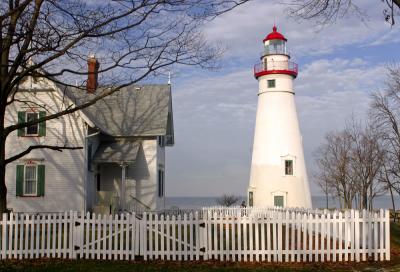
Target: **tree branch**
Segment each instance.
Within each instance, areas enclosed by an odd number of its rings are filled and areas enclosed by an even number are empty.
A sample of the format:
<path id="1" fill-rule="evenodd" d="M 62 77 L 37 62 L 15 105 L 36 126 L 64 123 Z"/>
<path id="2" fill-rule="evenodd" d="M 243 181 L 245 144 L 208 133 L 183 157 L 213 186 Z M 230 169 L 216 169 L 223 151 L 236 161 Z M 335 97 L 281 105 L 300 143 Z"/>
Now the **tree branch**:
<path id="1" fill-rule="evenodd" d="M 20 158 L 28 154 L 33 150 L 38 149 L 48 149 L 57 151 L 61 152 L 64 150 L 72 150 L 83 149 L 83 147 L 74 147 L 60 146 L 42 145 L 32 145 L 34 146 L 29 146 L 26 150 L 20 153 L 5 160 L 5 164 L 7 164 Z"/>

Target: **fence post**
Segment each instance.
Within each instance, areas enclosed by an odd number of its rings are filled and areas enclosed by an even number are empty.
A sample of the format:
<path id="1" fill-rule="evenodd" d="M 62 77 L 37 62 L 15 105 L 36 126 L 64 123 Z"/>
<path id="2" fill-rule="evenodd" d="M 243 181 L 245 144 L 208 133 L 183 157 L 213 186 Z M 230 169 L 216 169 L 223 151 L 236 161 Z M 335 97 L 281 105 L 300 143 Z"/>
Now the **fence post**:
<path id="1" fill-rule="evenodd" d="M 384 230 L 384 225 L 385 221 L 384 214 L 382 209 L 380 209 L 379 214 L 379 227 L 380 225 L 379 234 L 379 243 L 380 241 L 379 250 L 379 259 L 380 261 L 384 260 L 383 256 L 384 250 L 384 239 L 385 235 Z"/>
<path id="2" fill-rule="evenodd" d="M 385 256 L 387 261 L 390 261 L 390 217 L 389 210 L 386 210 L 385 213 Z"/>
<path id="3" fill-rule="evenodd" d="M 8 214 L 7 213 L 3 213 L 2 216 L 2 242 L 1 255 L 3 260 L 6 259 L 7 249 L 8 249 L 7 244 L 8 244 L 7 225 Z"/>
<path id="4" fill-rule="evenodd" d="M 363 209 L 362 214 L 362 218 L 361 223 L 362 229 L 361 233 L 362 233 L 361 247 L 362 251 L 362 261 L 366 261 L 366 249 L 367 249 L 366 245 L 367 237 L 366 239 L 367 233 L 367 228 L 366 224 L 367 212 L 365 209 Z"/>
<path id="5" fill-rule="evenodd" d="M 77 212 L 73 212 L 71 215 L 70 220 L 70 233 L 72 240 L 70 245 L 70 249 L 72 253 L 72 258 L 74 259 L 78 258 L 77 257 L 75 249 L 75 245 L 77 237 L 76 238 L 77 234 L 74 230 L 75 228 L 75 221 L 77 217 Z"/>
<path id="6" fill-rule="evenodd" d="M 141 221 L 140 231 L 142 235 L 141 234 L 140 248 L 140 253 L 142 253 L 145 261 L 146 259 L 147 261 L 147 253 L 146 249 L 147 237 L 147 229 L 146 231 L 147 223 L 147 214 L 145 211 L 143 214 L 143 217 Z"/>
<path id="7" fill-rule="evenodd" d="M 199 243 L 199 247 L 198 251 L 199 251 L 204 248 L 204 252 L 203 259 L 208 261 L 209 257 L 209 252 L 208 250 L 210 246 L 211 242 L 211 225 L 209 220 L 210 216 L 210 211 L 208 210 L 207 212 L 203 212 L 203 221 L 202 223 L 204 227 L 203 228 L 199 228 L 199 224 L 196 224 L 196 228 L 201 234 L 198 236 L 200 240 Z M 198 214 L 196 211 L 196 218 L 199 219 Z M 201 222 L 199 221 L 195 220 L 199 223 Z M 199 255 L 198 258 L 196 259 L 199 259 Z"/>
<path id="8" fill-rule="evenodd" d="M 354 237 L 351 237 L 355 239 L 354 243 L 355 245 L 354 248 L 355 258 L 356 262 L 359 262 L 360 260 L 360 221 L 360 214 L 358 210 L 357 210 L 355 211 L 354 212 L 354 219 L 353 223 L 355 227 L 354 230 Z"/>

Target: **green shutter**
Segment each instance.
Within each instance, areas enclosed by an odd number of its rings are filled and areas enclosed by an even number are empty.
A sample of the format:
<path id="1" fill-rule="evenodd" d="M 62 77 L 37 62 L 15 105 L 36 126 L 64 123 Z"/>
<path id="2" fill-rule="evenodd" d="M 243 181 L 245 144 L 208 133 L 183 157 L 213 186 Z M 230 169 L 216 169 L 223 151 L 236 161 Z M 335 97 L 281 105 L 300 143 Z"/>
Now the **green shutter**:
<path id="1" fill-rule="evenodd" d="M 39 123 L 39 136 L 46 136 L 46 121 Z M 39 119 L 44 117 L 46 116 L 46 112 L 44 111 L 40 111 L 39 114 Z"/>
<path id="2" fill-rule="evenodd" d="M 38 165 L 38 173 L 37 171 L 38 177 L 38 188 L 37 195 L 40 196 L 44 196 L 45 194 L 45 165 Z"/>
<path id="3" fill-rule="evenodd" d="M 26 112 L 18 112 L 18 124 L 23 123 L 27 122 L 26 121 Z M 19 136 L 25 136 L 25 127 L 21 128 L 19 128 L 17 134 Z"/>
<path id="4" fill-rule="evenodd" d="M 23 196 L 23 191 L 24 173 L 24 165 L 17 165 L 16 172 L 16 196 Z"/>

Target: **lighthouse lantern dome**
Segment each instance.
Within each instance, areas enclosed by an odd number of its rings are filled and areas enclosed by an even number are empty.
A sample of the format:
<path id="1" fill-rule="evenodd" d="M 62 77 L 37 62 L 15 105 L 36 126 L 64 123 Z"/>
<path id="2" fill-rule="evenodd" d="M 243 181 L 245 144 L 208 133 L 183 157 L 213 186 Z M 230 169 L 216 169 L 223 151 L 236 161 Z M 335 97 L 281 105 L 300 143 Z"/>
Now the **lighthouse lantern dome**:
<path id="1" fill-rule="evenodd" d="M 277 27 L 274 24 L 273 28 L 273 31 L 266 36 L 263 41 L 265 46 L 264 56 L 265 55 L 276 54 L 280 54 L 289 55 L 287 54 L 286 43 L 287 39 L 282 34 L 277 31 Z"/>

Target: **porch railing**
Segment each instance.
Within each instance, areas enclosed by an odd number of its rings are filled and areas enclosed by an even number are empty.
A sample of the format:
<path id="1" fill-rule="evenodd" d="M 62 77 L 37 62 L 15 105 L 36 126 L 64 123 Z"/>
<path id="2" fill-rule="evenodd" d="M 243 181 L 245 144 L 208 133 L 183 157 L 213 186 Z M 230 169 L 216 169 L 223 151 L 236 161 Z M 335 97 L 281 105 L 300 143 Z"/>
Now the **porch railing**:
<path id="1" fill-rule="evenodd" d="M 142 213 L 150 211 L 151 209 L 150 207 L 135 197 L 131 195 L 130 194 L 129 211 L 129 212 L 133 212 L 136 214 L 142 214 Z"/>

